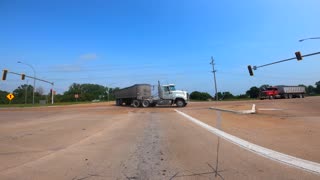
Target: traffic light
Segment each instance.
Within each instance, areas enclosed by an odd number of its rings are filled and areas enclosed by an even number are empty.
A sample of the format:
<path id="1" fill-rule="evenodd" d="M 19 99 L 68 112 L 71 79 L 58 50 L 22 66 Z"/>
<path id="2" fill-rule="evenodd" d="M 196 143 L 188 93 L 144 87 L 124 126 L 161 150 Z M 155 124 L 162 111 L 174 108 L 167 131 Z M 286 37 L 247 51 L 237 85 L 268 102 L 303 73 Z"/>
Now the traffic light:
<path id="1" fill-rule="evenodd" d="M 8 70 L 3 70 L 2 80 L 6 80 L 6 75 L 7 77 Z"/>
<path id="2" fill-rule="evenodd" d="M 300 52 L 298 51 L 299 52 L 295 52 L 295 55 L 298 61 L 302 60 L 302 56 Z"/>
<path id="3" fill-rule="evenodd" d="M 25 74 L 21 74 L 21 80 L 25 80 Z"/>
<path id="4" fill-rule="evenodd" d="M 248 69 L 250 76 L 253 76 L 254 75 L 253 72 L 251 65 L 248 65 Z"/>

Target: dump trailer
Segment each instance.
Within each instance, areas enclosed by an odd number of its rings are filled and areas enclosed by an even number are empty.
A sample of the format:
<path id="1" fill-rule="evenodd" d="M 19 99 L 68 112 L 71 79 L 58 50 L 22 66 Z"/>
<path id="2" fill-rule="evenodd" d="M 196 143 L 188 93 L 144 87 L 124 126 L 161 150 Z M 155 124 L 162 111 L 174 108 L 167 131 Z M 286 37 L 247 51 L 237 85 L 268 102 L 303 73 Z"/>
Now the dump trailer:
<path id="1" fill-rule="evenodd" d="M 292 98 L 304 98 L 304 96 L 306 92 L 305 87 L 301 86 L 290 86 L 278 85 L 280 86 L 276 86 L 270 87 L 265 90 L 260 92 L 260 99 L 268 99 L 283 98 L 287 98 L 285 99 Z"/>
<path id="2" fill-rule="evenodd" d="M 151 85 L 147 84 L 135 84 L 135 85 L 121 89 L 119 90 L 114 93 L 116 98 L 116 105 L 123 105 L 123 103 L 126 105 L 131 105 L 134 100 L 142 101 L 145 99 L 149 99 L 151 96 Z"/>
<path id="3" fill-rule="evenodd" d="M 156 96 L 152 96 L 152 92 L 151 85 L 149 84 L 136 84 L 132 86 L 121 89 L 115 92 L 116 104 L 118 106 L 127 105 L 127 106 L 131 105 L 134 107 L 153 107 L 157 105 L 171 105 L 175 104 L 179 107 L 183 107 L 187 105 L 189 96 L 187 92 L 186 91 L 176 90 L 174 84 L 164 85 L 160 85 L 160 82 L 158 82 L 158 95 Z"/>

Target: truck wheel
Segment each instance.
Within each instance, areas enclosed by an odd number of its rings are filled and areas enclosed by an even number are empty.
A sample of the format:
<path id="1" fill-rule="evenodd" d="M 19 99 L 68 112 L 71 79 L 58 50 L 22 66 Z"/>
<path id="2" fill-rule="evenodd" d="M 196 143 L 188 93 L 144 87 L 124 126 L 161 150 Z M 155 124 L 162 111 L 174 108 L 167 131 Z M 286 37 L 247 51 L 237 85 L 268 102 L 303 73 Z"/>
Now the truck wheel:
<path id="1" fill-rule="evenodd" d="M 136 108 L 140 106 L 140 101 L 136 100 L 133 100 L 133 106 Z"/>
<path id="2" fill-rule="evenodd" d="M 150 106 L 150 102 L 147 100 L 143 100 L 142 102 L 142 106 L 145 108 Z"/>
<path id="3" fill-rule="evenodd" d="M 185 103 L 184 102 L 184 101 L 179 99 L 176 101 L 176 105 L 179 107 L 183 107 Z"/>

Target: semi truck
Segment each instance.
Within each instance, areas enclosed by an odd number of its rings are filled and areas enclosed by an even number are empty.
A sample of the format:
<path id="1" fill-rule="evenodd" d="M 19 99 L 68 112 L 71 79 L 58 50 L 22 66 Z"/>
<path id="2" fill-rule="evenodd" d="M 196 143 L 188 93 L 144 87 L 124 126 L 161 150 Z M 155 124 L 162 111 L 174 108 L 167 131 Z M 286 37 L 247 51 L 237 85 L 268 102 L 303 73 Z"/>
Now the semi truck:
<path id="1" fill-rule="evenodd" d="M 306 92 L 305 87 L 301 86 L 288 86 L 281 85 L 277 86 L 269 87 L 264 90 L 260 92 L 260 96 L 259 96 L 261 100 L 266 99 L 286 98 L 284 99 L 292 98 L 304 98 L 304 96 Z"/>
<path id="2" fill-rule="evenodd" d="M 174 105 L 174 104 L 179 107 L 183 107 L 187 105 L 188 103 L 189 98 L 189 94 L 185 91 L 180 90 L 176 90 L 174 84 L 162 85 L 161 86 L 159 81 L 158 84 L 158 95 L 154 96 L 152 94 L 152 86 L 149 84 L 136 84 L 132 86 L 124 88 L 119 90 L 114 93 L 116 100 L 116 105 L 119 106 L 125 105 L 129 106 L 131 105 L 134 107 L 153 107 L 159 105 Z"/>

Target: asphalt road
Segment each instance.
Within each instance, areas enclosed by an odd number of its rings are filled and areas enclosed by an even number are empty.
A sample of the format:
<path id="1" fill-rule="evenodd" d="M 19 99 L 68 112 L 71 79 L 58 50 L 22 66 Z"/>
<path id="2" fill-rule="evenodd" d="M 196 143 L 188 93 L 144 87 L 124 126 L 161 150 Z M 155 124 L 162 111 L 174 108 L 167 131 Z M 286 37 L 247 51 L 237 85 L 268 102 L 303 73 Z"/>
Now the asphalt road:
<path id="1" fill-rule="evenodd" d="M 127 107 L 117 107 L 111 104 L 97 103 L 99 104 L 58 107 L 26 108 L 0 109 L 0 179 L 64 179 L 73 180 L 96 179 L 269 179 L 320 179 L 319 175 L 311 173 L 273 161 L 250 152 L 220 138 L 189 121 L 184 117 L 175 112 L 173 107 L 139 109 Z M 197 108 L 200 110 L 211 105 L 195 103 L 191 104 L 186 108 L 179 108 L 187 112 L 194 112 Z M 221 127 L 228 130 L 228 123 Z M 217 157 L 217 148 L 219 141 L 219 152 Z M 315 149 L 319 148 L 315 144 Z"/>

